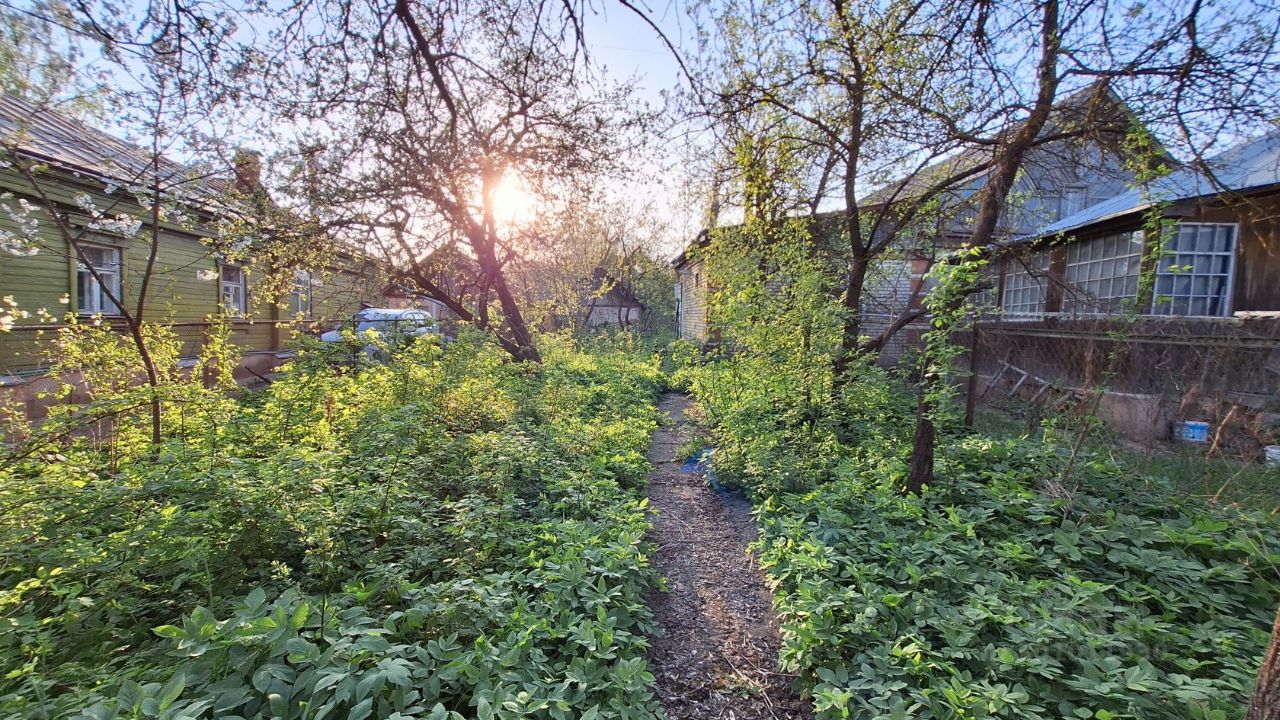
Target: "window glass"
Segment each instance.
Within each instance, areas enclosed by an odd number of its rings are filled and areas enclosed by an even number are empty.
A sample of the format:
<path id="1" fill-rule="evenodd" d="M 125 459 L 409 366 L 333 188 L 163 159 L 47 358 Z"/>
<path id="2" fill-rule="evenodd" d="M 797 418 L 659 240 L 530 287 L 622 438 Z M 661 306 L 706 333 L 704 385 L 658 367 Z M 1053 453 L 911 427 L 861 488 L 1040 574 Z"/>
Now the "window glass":
<path id="1" fill-rule="evenodd" d="M 1100 237 L 1067 245 L 1066 287 L 1063 306 L 1064 311 L 1076 313 L 1114 313 L 1122 310 L 1125 302 L 1136 297 L 1143 242 L 1143 231 L 1132 231 Z"/>
<path id="2" fill-rule="evenodd" d="M 1157 265 L 1152 312 L 1159 315 L 1211 316 L 1224 316 L 1230 313 L 1231 285 L 1235 248 L 1236 226 L 1228 224 L 1179 223 L 1177 230 L 1166 242 Z"/>
<path id="3" fill-rule="evenodd" d="M 119 314 L 119 308 L 110 298 L 120 298 L 121 286 L 121 251 L 117 248 L 81 245 L 77 265 L 77 308 L 79 312 L 89 314 Z"/>
<path id="4" fill-rule="evenodd" d="M 245 275 L 243 267 L 231 265 L 223 265 L 221 271 L 223 307 L 227 312 L 239 315 L 247 315 L 247 288 Z"/>
<path id="5" fill-rule="evenodd" d="M 310 272 L 305 270 L 295 270 L 293 289 L 289 297 L 287 308 L 291 318 L 296 317 L 310 318 L 312 314 L 312 297 L 313 285 Z"/>
<path id="6" fill-rule="evenodd" d="M 1046 249 L 1032 253 L 1028 257 L 1010 259 L 1005 276 L 1002 309 L 1006 315 L 1035 316 L 1043 315 L 1048 279 L 1049 253 Z"/>

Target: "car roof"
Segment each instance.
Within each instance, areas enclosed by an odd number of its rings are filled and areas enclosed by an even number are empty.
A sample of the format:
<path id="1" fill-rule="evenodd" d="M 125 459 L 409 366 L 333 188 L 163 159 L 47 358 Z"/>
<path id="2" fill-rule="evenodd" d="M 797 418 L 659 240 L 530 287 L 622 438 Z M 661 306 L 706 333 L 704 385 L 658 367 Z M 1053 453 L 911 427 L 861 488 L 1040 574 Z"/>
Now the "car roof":
<path id="1" fill-rule="evenodd" d="M 411 318 L 425 318 L 430 316 L 422 310 L 414 309 L 380 308 L 365 308 L 356 313 L 355 318 L 362 320 L 391 320 Z"/>

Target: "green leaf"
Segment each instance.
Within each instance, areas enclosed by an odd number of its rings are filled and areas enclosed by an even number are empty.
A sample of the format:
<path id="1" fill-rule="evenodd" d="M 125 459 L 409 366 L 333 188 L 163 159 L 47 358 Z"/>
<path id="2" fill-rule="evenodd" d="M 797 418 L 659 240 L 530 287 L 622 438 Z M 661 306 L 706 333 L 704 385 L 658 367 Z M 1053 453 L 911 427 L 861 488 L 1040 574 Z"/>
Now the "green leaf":
<path id="1" fill-rule="evenodd" d="M 153 632 L 160 637 L 172 639 L 181 638 L 186 636 L 185 632 L 180 628 L 173 625 L 162 625 L 153 628 Z"/>
<path id="2" fill-rule="evenodd" d="M 250 592 L 245 599 L 245 606 L 250 610 L 256 610 L 262 607 L 266 601 L 266 593 L 264 589 L 259 587 Z"/>
<path id="3" fill-rule="evenodd" d="M 125 679 L 122 683 L 119 691 L 117 695 L 117 702 L 118 706 L 125 709 L 129 712 L 134 713 L 138 711 L 145 696 L 145 693 L 141 685 L 134 681 Z"/>
<path id="4" fill-rule="evenodd" d="M 186 685 L 186 678 L 185 673 L 180 671 L 173 676 L 164 686 L 159 695 L 159 707 L 161 711 L 167 710 L 181 695 Z"/>
<path id="5" fill-rule="evenodd" d="M 371 697 L 363 700 L 355 705 L 348 713 L 347 720 L 363 720 L 372 714 L 373 698 Z"/>

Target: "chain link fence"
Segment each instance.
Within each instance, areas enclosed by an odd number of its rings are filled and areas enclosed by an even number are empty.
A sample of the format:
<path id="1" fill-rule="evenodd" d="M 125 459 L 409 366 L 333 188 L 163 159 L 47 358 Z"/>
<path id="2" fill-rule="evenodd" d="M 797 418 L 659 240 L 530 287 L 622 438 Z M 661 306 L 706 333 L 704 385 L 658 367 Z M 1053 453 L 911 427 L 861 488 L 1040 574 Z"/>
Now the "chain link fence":
<path id="1" fill-rule="evenodd" d="M 968 391 L 971 408 L 993 408 L 1030 422 L 1049 416 L 1080 419 L 1087 415 L 1101 419 L 1119 438 L 1147 447 L 1168 443 L 1186 443 L 1206 447 L 1209 453 L 1251 461 L 1263 460 L 1266 446 L 1280 445 L 1280 317 L 1201 319 L 1145 316 L 1129 319 L 1111 317 L 1047 317 L 1020 319 L 1003 316 L 981 320 L 956 339 L 970 349 Z"/>

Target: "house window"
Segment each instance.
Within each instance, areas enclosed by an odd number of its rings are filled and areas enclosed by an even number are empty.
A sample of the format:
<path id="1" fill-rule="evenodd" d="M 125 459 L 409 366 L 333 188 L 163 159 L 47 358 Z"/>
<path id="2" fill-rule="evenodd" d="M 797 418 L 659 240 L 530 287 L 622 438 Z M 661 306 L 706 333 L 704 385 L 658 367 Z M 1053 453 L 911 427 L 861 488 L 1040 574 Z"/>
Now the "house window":
<path id="1" fill-rule="evenodd" d="M 1082 187 L 1071 187 L 1064 190 L 1061 202 L 1061 211 L 1059 219 L 1067 217 L 1083 211 L 1087 205 L 1087 189 Z"/>
<path id="2" fill-rule="evenodd" d="M 986 266 L 981 272 L 980 282 L 986 287 L 982 290 L 973 294 L 968 301 L 969 310 L 982 314 L 988 314 L 997 311 L 998 288 L 1000 283 L 999 275 L 994 266 Z"/>
<path id="3" fill-rule="evenodd" d="M 121 249 L 111 247 L 79 245 L 77 262 L 77 308 L 79 312 L 87 314 L 119 314 L 120 308 L 111 298 L 121 298 Z"/>
<path id="4" fill-rule="evenodd" d="M 1139 230 L 1104 236 L 1072 244 L 1067 247 L 1066 288 L 1063 307 L 1065 311 L 1077 313 L 1115 313 L 1123 308 L 1126 301 L 1136 298 L 1144 237 L 1143 231 Z"/>
<path id="5" fill-rule="evenodd" d="M 1005 286 L 1002 304 L 1003 312 L 1008 315 L 1033 316 L 1041 315 L 1044 313 L 1050 254 L 1046 249 L 1033 253 L 1025 259 L 1015 259 L 1011 261 L 1005 276 Z"/>
<path id="6" fill-rule="evenodd" d="M 224 310 L 229 313 L 237 315 L 246 315 L 248 310 L 247 299 L 247 284 L 244 270 L 241 266 L 223 265 L 221 269 L 222 302 Z"/>
<path id="7" fill-rule="evenodd" d="M 287 309 L 291 317 L 310 318 L 312 313 L 312 300 L 313 284 L 310 272 L 305 270 L 296 270 L 294 276 L 294 282 L 293 289 L 289 296 Z"/>
<path id="8" fill-rule="evenodd" d="M 1167 240 L 1157 267 L 1152 312 L 1159 315 L 1200 316 L 1224 316 L 1230 312 L 1231 288 L 1234 266 L 1236 235 L 1236 225 L 1225 224 L 1179 223 L 1176 233 Z"/>

